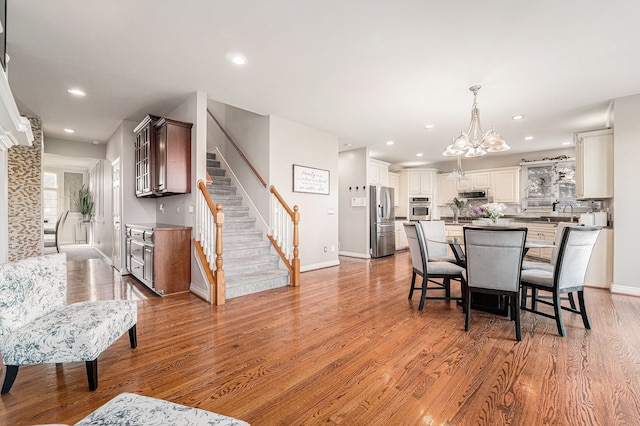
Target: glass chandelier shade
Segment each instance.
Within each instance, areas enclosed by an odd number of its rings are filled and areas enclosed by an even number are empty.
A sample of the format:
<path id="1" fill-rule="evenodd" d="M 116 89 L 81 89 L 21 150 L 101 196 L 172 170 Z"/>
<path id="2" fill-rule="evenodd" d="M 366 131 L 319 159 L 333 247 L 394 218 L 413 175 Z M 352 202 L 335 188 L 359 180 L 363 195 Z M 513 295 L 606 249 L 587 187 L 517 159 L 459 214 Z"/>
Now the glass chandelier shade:
<path id="1" fill-rule="evenodd" d="M 477 94 L 482 86 L 476 85 L 468 89 L 474 94 L 474 99 L 471 114 L 471 121 L 467 133 L 461 132 L 459 136 L 453 140 L 443 153 L 444 156 L 458 156 L 463 155 L 468 158 L 481 156 L 491 152 L 497 152 L 511 149 L 498 132 L 495 131 L 493 127 L 486 133 L 482 131 L 480 120 L 479 111 L 476 100 Z"/>

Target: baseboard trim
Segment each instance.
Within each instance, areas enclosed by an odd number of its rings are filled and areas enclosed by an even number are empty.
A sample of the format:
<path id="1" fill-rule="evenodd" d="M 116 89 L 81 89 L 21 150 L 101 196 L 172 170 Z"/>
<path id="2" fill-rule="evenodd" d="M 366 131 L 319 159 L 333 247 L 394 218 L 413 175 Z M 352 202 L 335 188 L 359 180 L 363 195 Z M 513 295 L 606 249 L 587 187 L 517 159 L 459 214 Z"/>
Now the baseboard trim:
<path id="1" fill-rule="evenodd" d="M 195 284 L 191 283 L 189 288 L 190 292 L 195 294 L 197 296 L 204 300 L 205 302 L 209 303 L 208 299 L 209 295 L 207 291 L 194 285 Z"/>
<path id="2" fill-rule="evenodd" d="M 301 266 L 300 271 L 303 272 L 319 269 L 336 266 L 340 265 L 340 264 L 339 260 L 333 260 L 331 261 L 319 263 L 303 266 Z"/>
<path id="3" fill-rule="evenodd" d="M 339 251 L 339 255 L 342 256 L 359 258 L 366 259 L 368 259 L 372 257 L 368 254 L 353 252 L 343 251 Z"/>
<path id="4" fill-rule="evenodd" d="M 640 288 L 636 287 L 617 285 L 613 285 L 611 288 L 611 293 L 627 295 L 640 297 Z"/>

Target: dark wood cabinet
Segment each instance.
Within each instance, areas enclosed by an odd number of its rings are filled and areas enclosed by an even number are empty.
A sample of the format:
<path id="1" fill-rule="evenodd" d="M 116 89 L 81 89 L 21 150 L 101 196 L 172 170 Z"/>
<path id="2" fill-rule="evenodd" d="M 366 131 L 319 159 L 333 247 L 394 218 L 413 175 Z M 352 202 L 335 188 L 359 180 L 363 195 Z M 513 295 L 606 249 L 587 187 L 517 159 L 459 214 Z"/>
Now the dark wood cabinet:
<path id="1" fill-rule="evenodd" d="M 149 115 L 133 130 L 136 134 L 135 147 L 135 189 L 137 197 L 157 197 L 178 194 L 191 193 L 191 130 L 192 124 L 166 118 Z"/>

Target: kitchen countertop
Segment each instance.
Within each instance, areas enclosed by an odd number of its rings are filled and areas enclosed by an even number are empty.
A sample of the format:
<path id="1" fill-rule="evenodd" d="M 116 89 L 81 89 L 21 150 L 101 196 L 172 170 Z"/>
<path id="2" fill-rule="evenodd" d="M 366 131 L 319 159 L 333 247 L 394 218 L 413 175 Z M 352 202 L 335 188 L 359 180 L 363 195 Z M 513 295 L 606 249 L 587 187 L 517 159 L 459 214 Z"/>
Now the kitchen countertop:
<path id="1" fill-rule="evenodd" d="M 506 215 L 501 218 L 510 219 L 516 222 L 534 222 L 556 224 L 560 222 L 571 222 L 571 217 L 569 216 L 557 215 L 559 216 L 539 215 Z M 481 219 L 476 217 L 459 217 L 457 224 L 463 225 L 467 224 L 471 224 L 472 220 Z M 441 216 L 441 220 L 445 220 L 445 224 L 450 225 L 454 224 L 453 221 L 452 216 Z M 613 223 L 610 220 L 608 224 L 605 228 L 613 228 Z M 579 218 L 574 217 L 573 223 L 578 223 Z"/>

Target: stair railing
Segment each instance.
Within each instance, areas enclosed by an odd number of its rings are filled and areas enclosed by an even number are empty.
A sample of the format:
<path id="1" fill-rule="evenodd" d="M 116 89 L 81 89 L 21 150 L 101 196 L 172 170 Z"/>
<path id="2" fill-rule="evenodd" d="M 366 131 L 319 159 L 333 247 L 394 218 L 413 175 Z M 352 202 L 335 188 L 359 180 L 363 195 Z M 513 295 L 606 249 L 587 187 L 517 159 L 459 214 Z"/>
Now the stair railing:
<path id="1" fill-rule="evenodd" d="M 299 242 L 298 225 L 300 221 L 300 215 L 297 204 L 292 210 L 272 184 L 270 190 L 272 200 L 271 204 L 272 212 L 270 216 L 270 230 L 268 237 L 290 272 L 290 286 L 295 287 L 300 285 L 300 268 L 299 251 L 298 246 Z"/>
<path id="2" fill-rule="evenodd" d="M 209 109 L 207 109 L 208 114 L 218 126 L 226 138 L 230 141 L 232 145 L 254 174 L 260 182 L 266 189 L 267 183 L 262 177 L 256 169 L 245 155 L 239 146 L 232 137 L 226 130 Z"/>
<path id="3" fill-rule="evenodd" d="M 195 247 L 207 276 L 211 287 L 210 294 L 210 304 L 221 305 L 225 304 L 226 292 L 226 285 L 224 276 L 222 255 L 223 251 L 222 234 L 222 228 L 224 221 L 224 214 L 222 211 L 222 204 L 219 203 L 215 205 L 211 198 L 204 181 L 198 180 L 198 186 L 200 195 L 197 198 L 197 205 L 199 221 L 196 233 Z"/>

